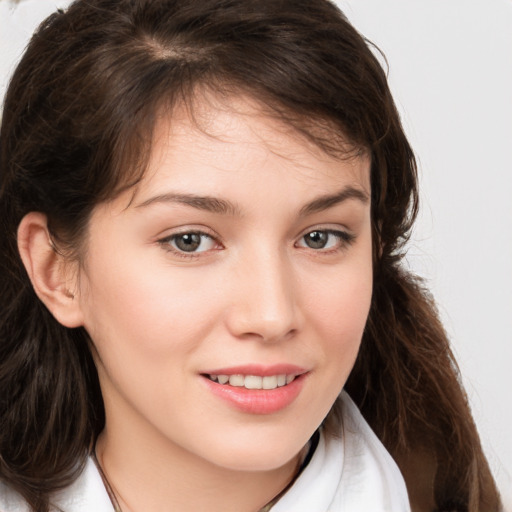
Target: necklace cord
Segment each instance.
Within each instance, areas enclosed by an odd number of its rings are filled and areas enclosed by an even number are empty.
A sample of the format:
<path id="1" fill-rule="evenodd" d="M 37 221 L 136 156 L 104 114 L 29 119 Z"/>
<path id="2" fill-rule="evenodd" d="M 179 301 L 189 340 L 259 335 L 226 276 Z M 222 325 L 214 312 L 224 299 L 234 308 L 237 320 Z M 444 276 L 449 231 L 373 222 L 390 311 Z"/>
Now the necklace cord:
<path id="1" fill-rule="evenodd" d="M 102 468 L 97 457 L 96 450 L 97 449 L 93 449 L 91 455 L 93 461 L 97 468 L 104 485 L 106 491 L 108 495 L 114 509 L 114 512 L 123 512 L 120 506 L 116 496 Z"/>
<path id="2" fill-rule="evenodd" d="M 304 469 L 309 463 L 315 451 L 319 441 L 320 436 L 317 429 L 306 446 L 303 454 L 298 465 L 298 468 L 293 478 L 286 487 L 258 512 L 269 512 L 271 509 L 290 488 L 293 485 Z M 123 512 L 119 504 L 118 500 L 114 491 L 99 461 L 96 453 L 96 449 L 92 449 L 91 456 L 93 461 L 98 471 L 115 512 Z"/>

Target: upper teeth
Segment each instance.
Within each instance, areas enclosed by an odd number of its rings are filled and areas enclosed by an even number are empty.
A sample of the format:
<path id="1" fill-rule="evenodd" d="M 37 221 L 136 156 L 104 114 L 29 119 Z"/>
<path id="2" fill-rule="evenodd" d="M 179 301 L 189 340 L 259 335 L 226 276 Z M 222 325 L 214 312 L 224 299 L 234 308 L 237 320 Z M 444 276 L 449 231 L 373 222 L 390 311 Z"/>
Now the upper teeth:
<path id="1" fill-rule="evenodd" d="M 262 389 L 269 390 L 284 386 L 290 383 L 295 379 L 296 375 L 289 375 L 283 374 L 271 376 L 265 376 L 243 375 L 239 374 L 233 375 L 216 375 L 210 374 L 209 377 L 212 380 L 221 384 L 225 384 L 229 383 L 229 385 L 237 387 L 244 387 L 248 389 Z"/>

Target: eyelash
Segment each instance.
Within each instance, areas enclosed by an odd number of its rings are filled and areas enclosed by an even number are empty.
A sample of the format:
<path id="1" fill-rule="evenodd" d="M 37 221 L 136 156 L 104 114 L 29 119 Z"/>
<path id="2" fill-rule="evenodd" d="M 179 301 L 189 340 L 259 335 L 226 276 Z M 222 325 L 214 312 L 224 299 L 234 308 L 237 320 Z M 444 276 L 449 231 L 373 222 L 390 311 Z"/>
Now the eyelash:
<path id="1" fill-rule="evenodd" d="M 310 230 L 301 236 L 298 242 L 295 243 L 295 247 L 306 249 L 310 249 L 314 252 L 325 254 L 336 253 L 345 249 L 351 245 L 355 240 L 355 236 L 345 231 L 330 229 L 319 229 Z M 175 244 L 177 239 L 181 237 L 190 236 L 190 237 L 197 236 L 202 238 L 200 244 L 204 243 L 205 238 L 213 244 L 222 248 L 222 244 L 213 236 L 200 230 L 191 230 L 172 234 L 156 241 L 166 250 L 181 258 L 188 259 L 195 259 L 201 256 L 201 254 L 210 252 L 212 250 L 220 250 L 218 247 L 201 251 L 192 251 L 188 252 L 180 249 L 170 244 Z M 315 248 L 305 245 L 299 245 L 300 242 L 305 240 L 305 237 L 315 233 L 334 236 L 338 242 L 335 247 L 323 248 Z"/>
<path id="2" fill-rule="evenodd" d="M 345 231 L 333 229 L 323 229 L 319 228 L 310 230 L 306 233 L 300 237 L 299 241 L 305 241 L 306 236 L 311 235 L 315 233 L 333 236 L 337 239 L 337 243 L 335 247 L 323 248 L 315 248 L 307 246 L 299 245 L 299 247 L 307 249 L 311 249 L 315 252 L 326 254 L 336 253 L 343 250 L 347 248 L 354 242 L 356 237 L 352 234 Z M 297 245 L 300 243 L 298 242 L 295 244 Z"/>
<path id="3" fill-rule="evenodd" d="M 181 237 L 190 236 L 198 236 L 202 238 L 200 244 L 204 243 L 205 239 L 210 240 L 215 246 L 221 246 L 220 242 L 213 236 L 202 231 L 196 230 L 191 230 L 172 234 L 159 240 L 158 243 L 168 252 L 170 252 L 181 258 L 188 259 L 194 259 L 200 257 L 200 255 L 211 250 L 216 250 L 214 249 L 209 249 L 202 251 L 192 251 L 188 252 L 180 249 L 177 247 L 173 247 L 172 243 L 176 243 L 176 240 Z"/>

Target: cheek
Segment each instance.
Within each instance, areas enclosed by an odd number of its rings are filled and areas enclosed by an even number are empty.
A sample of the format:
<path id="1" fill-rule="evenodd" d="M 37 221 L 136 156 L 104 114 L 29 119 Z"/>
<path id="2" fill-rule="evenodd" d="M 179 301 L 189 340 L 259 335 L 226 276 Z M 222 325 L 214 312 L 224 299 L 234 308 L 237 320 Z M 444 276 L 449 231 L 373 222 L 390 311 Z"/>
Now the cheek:
<path id="1" fill-rule="evenodd" d="M 353 263 L 341 269 L 337 269 L 331 274 L 326 274 L 322 282 L 318 282 L 318 278 L 312 275 L 309 298 L 306 309 L 313 313 L 316 319 L 317 323 L 321 324 L 328 339 L 337 339 L 339 343 L 350 342 L 355 338 L 360 338 L 362 334 L 370 308 L 373 283 L 371 258 L 359 259 L 353 258 Z"/>
<path id="2" fill-rule="evenodd" d="M 337 268 L 321 282 L 310 277 L 309 283 L 312 290 L 304 311 L 308 311 L 306 339 L 308 353 L 316 355 L 317 366 L 314 375 L 314 396 L 310 410 L 312 418 L 323 420 L 327 415 L 346 382 L 356 360 L 370 307 L 372 292 L 372 271 L 371 258 L 363 258 L 352 264 Z"/>
<path id="3" fill-rule="evenodd" d="M 172 284 L 164 277 L 162 268 L 157 272 L 155 266 L 141 264 L 139 259 L 138 268 L 133 269 L 127 264 L 96 267 L 95 277 L 88 282 L 89 288 L 86 303 L 86 328 L 96 349 L 96 360 L 105 401 L 115 412 L 120 403 L 127 402 L 144 411 L 148 417 L 159 417 L 154 411 L 166 411 L 169 403 L 176 400 L 174 393 L 185 395 L 183 376 L 190 370 L 190 354 L 196 350 L 208 326 L 194 320 L 193 312 L 201 311 L 201 318 L 211 318 L 204 314 L 204 308 L 211 307 L 212 302 L 200 294 L 190 281 L 188 286 L 173 279 Z"/>
<path id="4" fill-rule="evenodd" d="M 84 303 L 86 321 L 85 326 L 91 337 L 104 366 L 116 374 L 130 368 L 135 370 L 140 375 L 146 373 L 153 380 L 159 375 L 179 374 L 189 360 L 188 356 L 196 351 L 214 328 L 215 321 L 220 317 L 222 302 L 218 296 L 222 289 L 222 284 L 207 277 L 205 271 L 199 268 L 177 269 L 163 263 L 159 253 L 154 257 L 144 259 L 140 256 L 125 259 L 118 257 L 105 262 L 91 261 L 94 272 L 90 272 Z M 176 370 L 176 362 L 183 364 Z"/>
<path id="5" fill-rule="evenodd" d="M 367 319 L 371 303 L 373 283 L 371 253 L 368 249 L 361 255 L 356 255 L 342 268 L 338 268 L 331 276 L 327 275 L 321 287 L 317 281 L 311 279 L 311 285 L 316 282 L 305 310 L 309 312 L 309 322 L 316 327 L 323 350 L 322 356 L 331 379 L 335 382 L 334 387 L 342 388 L 351 370 L 357 356 Z"/>

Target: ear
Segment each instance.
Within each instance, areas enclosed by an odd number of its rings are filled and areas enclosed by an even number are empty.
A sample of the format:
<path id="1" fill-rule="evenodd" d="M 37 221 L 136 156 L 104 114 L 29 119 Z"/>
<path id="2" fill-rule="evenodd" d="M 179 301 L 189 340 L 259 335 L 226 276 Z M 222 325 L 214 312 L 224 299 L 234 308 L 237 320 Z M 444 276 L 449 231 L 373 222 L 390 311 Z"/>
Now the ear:
<path id="1" fill-rule="evenodd" d="M 78 274 L 77 263 L 68 260 L 56 250 L 50 236 L 45 215 L 38 212 L 30 212 L 22 220 L 19 226 L 17 235 L 18 247 L 23 263 L 37 295 L 60 324 L 70 328 L 78 327 L 83 325 L 82 313 L 77 295 L 78 291 Z"/>

